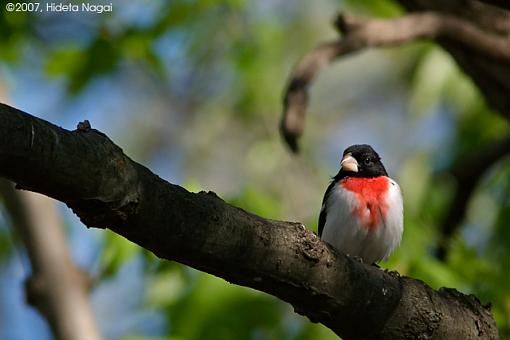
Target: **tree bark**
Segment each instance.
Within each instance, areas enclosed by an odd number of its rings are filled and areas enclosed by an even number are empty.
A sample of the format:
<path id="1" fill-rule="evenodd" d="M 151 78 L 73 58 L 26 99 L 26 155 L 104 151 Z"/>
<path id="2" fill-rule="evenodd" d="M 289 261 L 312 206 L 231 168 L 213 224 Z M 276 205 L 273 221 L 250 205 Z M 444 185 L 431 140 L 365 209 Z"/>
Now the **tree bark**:
<path id="1" fill-rule="evenodd" d="M 161 258 L 177 261 L 223 278 L 227 281 L 269 293 L 291 304 L 297 312 L 306 316 L 313 322 L 320 322 L 345 339 L 396 339 L 419 338 L 450 339 L 498 338 L 497 328 L 488 307 L 483 305 L 473 296 L 464 295 L 453 289 L 434 290 L 422 282 L 360 263 L 334 250 L 299 223 L 268 220 L 227 204 L 212 192 L 191 193 L 180 187 L 166 182 L 141 165 L 131 160 L 103 134 L 82 123 L 76 131 L 68 131 L 6 105 L 0 104 L 0 175 L 16 182 L 19 188 L 39 192 L 65 202 L 80 218 L 87 227 L 108 228 L 156 254 Z"/>

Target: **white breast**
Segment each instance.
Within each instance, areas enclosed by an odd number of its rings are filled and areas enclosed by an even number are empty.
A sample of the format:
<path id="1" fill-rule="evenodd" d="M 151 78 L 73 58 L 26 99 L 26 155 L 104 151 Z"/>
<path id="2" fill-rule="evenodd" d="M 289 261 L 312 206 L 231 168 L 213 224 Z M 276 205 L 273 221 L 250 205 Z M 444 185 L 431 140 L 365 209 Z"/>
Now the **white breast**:
<path id="1" fill-rule="evenodd" d="M 326 220 L 321 238 L 340 251 L 353 256 L 361 257 L 365 263 L 373 263 L 387 258 L 400 243 L 403 231 L 403 204 L 401 192 L 397 183 L 390 179 L 390 184 L 388 192 L 385 198 L 388 209 L 385 217 L 381 216 L 375 228 L 368 228 L 364 226 L 359 218 L 356 218 L 354 212 L 357 206 L 356 194 L 345 189 L 339 185 L 335 185 L 326 199 L 323 208 L 327 210 Z"/>

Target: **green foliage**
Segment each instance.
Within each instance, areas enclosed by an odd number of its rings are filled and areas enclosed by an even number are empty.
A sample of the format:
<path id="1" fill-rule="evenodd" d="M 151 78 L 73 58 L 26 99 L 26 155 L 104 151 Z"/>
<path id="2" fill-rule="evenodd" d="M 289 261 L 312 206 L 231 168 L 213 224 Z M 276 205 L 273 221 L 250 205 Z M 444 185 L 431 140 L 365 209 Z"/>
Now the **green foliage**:
<path id="1" fill-rule="evenodd" d="M 102 277 L 106 278 L 116 273 L 120 267 L 133 257 L 133 256 L 141 251 L 140 247 L 120 236 L 108 230 L 107 230 L 103 238 L 104 244 L 102 249 L 100 269 Z"/>
<path id="2" fill-rule="evenodd" d="M 30 22 L 33 18 L 33 16 L 26 12 L 15 12 L 10 15 L 0 15 L 0 33 L 0 44 L 3 48 L 0 48 L 0 59 L 2 59 L 12 63 L 16 62 L 19 56 L 19 50 L 20 42 L 24 40 L 29 35 L 32 33 Z"/>
<path id="3" fill-rule="evenodd" d="M 277 198 L 259 190 L 253 187 L 246 187 L 239 196 L 226 201 L 231 204 L 242 208 L 246 210 L 262 216 L 266 216 L 268 218 L 276 218 L 281 216 L 282 207 L 280 202 Z"/>
<path id="4" fill-rule="evenodd" d="M 12 235 L 9 234 L 9 229 L 0 223 L 0 262 L 8 256 L 11 252 L 13 248 L 13 240 Z"/>
<path id="5" fill-rule="evenodd" d="M 403 13 L 403 11 L 399 4 L 394 1 L 388 0 L 372 1 L 368 0 L 346 0 L 347 5 L 355 10 L 361 11 L 367 13 L 367 15 L 381 17 L 385 18 L 388 17 L 394 17 L 399 15 Z"/>
<path id="6" fill-rule="evenodd" d="M 228 284 L 223 280 L 207 274 L 178 266 L 171 269 L 163 270 L 150 281 L 148 288 L 148 303 L 156 307 L 165 308 L 170 322 L 169 337 L 179 339 L 278 339 L 294 338 L 299 339 L 331 339 L 336 338 L 332 332 L 321 326 L 313 325 L 294 315 L 289 306 L 263 293 L 250 289 Z"/>
<path id="7" fill-rule="evenodd" d="M 445 91 L 448 87 L 449 80 L 456 77 L 459 71 L 451 57 L 443 50 L 435 46 L 430 46 L 420 59 L 418 66 L 414 72 L 413 87 L 410 99 L 410 109 L 411 113 L 418 113 L 429 112 L 444 99 L 444 95 Z M 472 96 L 467 96 L 464 98 L 472 98 Z"/>
<path id="8" fill-rule="evenodd" d="M 218 339 L 236 339 L 240 338 L 247 339 L 251 338 L 258 333 L 266 339 L 281 339 L 283 335 L 280 326 L 284 310 L 282 305 L 267 295 L 251 290 L 227 284 L 222 280 L 209 275 L 201 275 L 195 283 L 194 290 L 175 306 L 171 307 L 174 323 L 179 326 L 173 331 L 186 339 L 201 339 L 205 338 Z"/>

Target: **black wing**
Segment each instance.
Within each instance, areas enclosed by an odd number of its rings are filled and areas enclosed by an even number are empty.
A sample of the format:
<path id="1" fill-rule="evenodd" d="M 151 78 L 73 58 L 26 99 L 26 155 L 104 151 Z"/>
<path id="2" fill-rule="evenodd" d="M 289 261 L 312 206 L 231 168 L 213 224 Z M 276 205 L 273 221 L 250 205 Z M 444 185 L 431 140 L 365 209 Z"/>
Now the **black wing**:
<path id="1" fill-rule="evenodd" d="M 336 180 L 332 180 L 327 189 L 324 195 L 321 209 L 318 222 L 318 233 L 319 237 L 321 237 L 325 224 L 326 220 L 327 210 L 325 206 L 325 203 L 328 196 L 334 187 L 336 183 Z"/>

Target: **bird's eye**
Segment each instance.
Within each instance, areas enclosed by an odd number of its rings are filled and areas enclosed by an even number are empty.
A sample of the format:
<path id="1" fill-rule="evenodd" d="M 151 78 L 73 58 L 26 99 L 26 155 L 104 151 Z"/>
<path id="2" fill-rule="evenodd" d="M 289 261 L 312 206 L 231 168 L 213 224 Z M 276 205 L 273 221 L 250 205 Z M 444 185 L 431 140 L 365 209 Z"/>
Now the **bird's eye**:
<path id="1" fill-rule="evenodd" d="M 372 162 L 370 158 L 365 158 L 364 161 L 364 165 L 368 166 L 372 165 Z"/>

